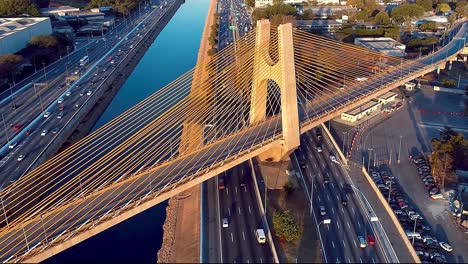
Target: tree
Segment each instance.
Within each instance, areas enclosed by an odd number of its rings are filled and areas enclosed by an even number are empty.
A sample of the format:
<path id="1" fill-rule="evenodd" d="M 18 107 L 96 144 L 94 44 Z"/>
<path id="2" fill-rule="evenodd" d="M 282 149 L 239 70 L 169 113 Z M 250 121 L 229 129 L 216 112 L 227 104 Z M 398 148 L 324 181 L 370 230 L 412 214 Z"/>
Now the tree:
<path id="1" fill-rule="evenodd" d="M 41 15 L 36 5 L 30 0 L 3 0 L 1 1 L 0 2 L 0 16 L 17 16 L 23 14 L 23 13 L 28 14 L 32 16 L 37 16 Z"/>
<path id="2" fill-rule="evenodd" d="M 363 9 L 364 10 L 359 11 L 356 16 L 356 19 L 360 21 L 364 21 L 368 20 L 369 14 L 369 12 L 368 11 Z"/>
<path id="3" fill-rule="evenodd" d="M 374 17 L 374 21 L 379 24 L 382 25 L 389 25 L 390 23 L 390 18 L 387 12 L 383 11 L 381 11 Z"/>
<path id="4" fill-rule="evenodd" d="M 210 56 L 214 56 L 217 52 L 218 51 L 214 48 L 213 48 L 209 50 L 208 50 L 207 54 Z"/>
<path id="5" fill-rule="evenodd" d="M 420 30 L 425 31 L 433 31 L 437 30 L 437 27 L 436 22 L 432 21 L 426 21 L 422 23 L 419 27 Z"/>
<path id="6" fill-rule="evenodd" d="M 276 235 L 281 238 L 289 242 L 299 239 L 300 235 L 301 235 L 301 231 L 294 217 L 290 211 L 287 210 L 280 213 L 276 212 L 273 213 L 273 224 Z"/>
<path id="7" fill-rule="evenodd" d="M 432 7 L 433 4 L 431 0 L 417 0 L 416 3 L 417 5 L 421 6 L 424 10 L 425 11 L 432 11 L 433 8 Z"/>
<path id="8" fill-rule="evenodd" d="M 391 15 L 396 21 L 400 23 L 405 22 L 408 26 L 411 21 L 412 18 L 418 18 L 424 15 L 424 10 L 421 6 L 414 4 L 402 4 L 392 10 Z"/>
<path id="9" fill-rule="evenodd" d="M 459 17 L 464 17 L 468 16 L 468 2 L 466 1 L 459 1 L 456 6 L 455 11 Z"/>
<path id="10" fill-rule="evenodd" d="M 456 21 L 457 17 L 457 13 L 455 12 L 451 14 L 448 16 L 448 21 L 451 25 L 452 24 Z"/>
<path id="11" fill-rule="evenodd" d="M 248 6 L 252 8 L 255 7 L 255 0 L 247 0 L 246 2 Z"/>
<path id="12" fill-rule="evenodd" d="M 40 47 L 54 47 L 58 45 L 58 42 L 56 38 L 52 35 L 39 35 L 34 37 L 29 41 L 28 45 L 30 45 Z"/>
<path id="13" fill-rule="evenodd" d="M 12 77 L 15 73 L 17 69 L 18 64 L 23 60 L 23 57 L 19 55 L 11 54 L 0 55 L 0 77 L 3 78 L 8 78 Z"/>
<path id="14" fill-rule="evenodd" d="M 284 184 L 283 188 L 287 195 L 290 195 L 293 191 L 294 190 L 293 183 L 289 180 Z"/>
<path id="15" fill-rule="evenodd" d="M 451 9 L 449 5 L 445 3 L 440 3 L 442 4 L 438 4 L 436 9 L 437 9 L 438 12 L 445 13 L 449 12 Z"/>

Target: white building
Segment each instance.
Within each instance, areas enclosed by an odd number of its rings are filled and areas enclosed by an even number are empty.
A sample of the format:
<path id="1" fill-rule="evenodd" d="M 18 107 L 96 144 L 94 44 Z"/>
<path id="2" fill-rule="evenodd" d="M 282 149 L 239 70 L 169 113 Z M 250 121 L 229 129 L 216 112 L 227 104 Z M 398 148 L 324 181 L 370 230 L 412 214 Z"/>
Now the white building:
<path id="1" fill-rule="evenodd" d="M 355 38 L 354 44 L 366 47 L 368 49 L 380 52 L 389 55 L 393 56 L 402 57 L 406 55 L 405 50 L 406 46 L 403 44 L 391 38 L 385 37 L 380 37 L 374 38 L 370 37 L 368 38 Z"/>
<path id="2" fill-rule="evenodd" d="M 395 101 L 397 94 L 393 92 L 388 92 L 382 95 L 377 97 L 376 100 L 381 104 L 386 104 Z"/>
<path id="3" fill-rule="evenodd" d="M 342 28 L 342 23 L 339 22 L 335 20 L 296 20 L 296 26 L 298 29 L 314 31 L 333 32 L 338 30 Z"/>
<path id="4" fill-rule="evenodd" d="M 343 113 L 341 115 L 341 119 L 350 122 L 355 122 L 359 120 L 365 116 L 366 115 L 368 115 L 374 111 L 377 110 L 380 105 L 380 103 L 376 101 L 372 100 L 351 110 Z"/>
<path id="5" fill-rule="evenodd" d="M 41 8 L 40 11 L 42 15 L 46 16 L 55 15 L 60 16 L 64 16 L 68 13 L 73 12 L 79 12 L 80 10 L 79 8 L 68 6 L 59 6 L 57 7 Z"/>
<path id="6" fill-rule="evenodd" d="M 26 47 L 28 42 L 35 36 L 40 35 L 45 35 L 52 34 L 52 29 L 51 22 L 49 18 L 41 17 L 22 17 L 18 18 L 0 18 L 0 55 L 14 53 Z"/>

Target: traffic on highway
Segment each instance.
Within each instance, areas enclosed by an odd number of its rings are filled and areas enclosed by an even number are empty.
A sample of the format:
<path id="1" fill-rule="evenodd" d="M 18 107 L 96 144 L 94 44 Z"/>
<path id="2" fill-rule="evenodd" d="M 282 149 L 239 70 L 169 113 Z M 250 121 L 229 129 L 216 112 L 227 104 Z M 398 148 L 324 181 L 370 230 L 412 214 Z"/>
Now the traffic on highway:
<path id="1" fill-rule="evenodd" d="M 34 83 L 32 87 L 23 91 L 19 95 L 7 98 L 11 103 L 2 104 L 1 109 L 10 114 L 2 114 L 2 124 L 5 129 L 0 129 L 0 135 L 5 145 L 0 149 L 0 170 L 4 176 L 0 180 L 0 186 L 4 187 L 12 183 L 31 169 L 48 146 L 59 136 L 63 129 L 100 88 L 114 70 L 127 56 L 130 51 L 139 44 L 142 39 L 159 20 L 167 9 L 164 2 L 157 10 L 149 5 L 141 7 L 141 12 L 135 12 L 130 22 L 123 22 L 116 26 L 101 37 L 95 38 L 89 43 L 66 58 L 66 63 L 55 63 L 56 69 L 44 77 L 53 80 L 49 83 Z M 14 110 L 10 109 L 13 102 L 16 107 Z"/>

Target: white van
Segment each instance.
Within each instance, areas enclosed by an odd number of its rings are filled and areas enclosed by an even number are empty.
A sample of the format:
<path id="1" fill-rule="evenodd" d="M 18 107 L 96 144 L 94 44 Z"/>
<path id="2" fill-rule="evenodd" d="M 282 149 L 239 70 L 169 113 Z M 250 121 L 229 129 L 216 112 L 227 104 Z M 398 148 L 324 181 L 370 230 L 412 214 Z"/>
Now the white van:
<path id="1" fill-rule="evenodd" d="M 417 239 L 421 239 L 421 237 L 420 233 L 416 232 L 414 232 L 406 230 L 405 232 L 408 238 L 410 239 L 414 238 L 413 237 Z"/>
<path id="2" fill-rule="evenodd" d="M 262 244 L 266 242 L 266 240 L 265 233 L 263 229 L 257 229 L 256 232 L 256 236 L 258 243 Z"/>

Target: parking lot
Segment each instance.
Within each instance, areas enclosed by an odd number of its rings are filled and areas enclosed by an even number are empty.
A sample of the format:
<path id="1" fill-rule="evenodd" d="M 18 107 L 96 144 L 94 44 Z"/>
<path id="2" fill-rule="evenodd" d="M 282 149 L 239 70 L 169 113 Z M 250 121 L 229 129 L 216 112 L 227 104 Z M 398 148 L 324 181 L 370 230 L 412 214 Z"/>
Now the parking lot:
<path id="1" fill-rule="evenodd" d="M 468 137 L 467 117 L 456 113 L 464 112 L 466 98 L 459 95 L 442 92 L 436 93 L 429 90 L 418 91 L 411 97 L 407 98 L 401 111 L 397 111 L 386 119 L 367 130 L 360 138 L 359 151 L 365 159 L 366 166 L 376 164 L 386 164 L 399 183 L 403 192 L 408 195 L 408 201 L 413 204 L 415 209 L 423 216 L 434 235 L 440 241 L 446 241 L 454 247 L 452 254 L 447 254 L 447 262 L 468 262 L 468 235 L 464 233 L 462 228 L 456 224 L 449 209 L 447 200 L 432 200 L 429 195 L 414 163 L 410 158 L 423 154 L 430 154 L 430 140 L 439 134 L 440 130 L 445 126 L 449 126 Z"/>

